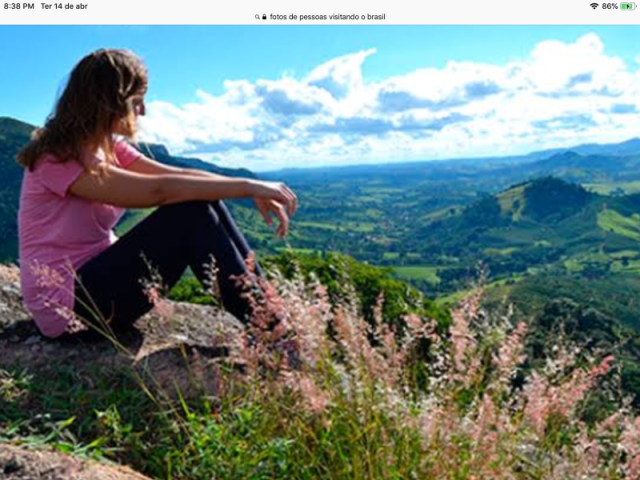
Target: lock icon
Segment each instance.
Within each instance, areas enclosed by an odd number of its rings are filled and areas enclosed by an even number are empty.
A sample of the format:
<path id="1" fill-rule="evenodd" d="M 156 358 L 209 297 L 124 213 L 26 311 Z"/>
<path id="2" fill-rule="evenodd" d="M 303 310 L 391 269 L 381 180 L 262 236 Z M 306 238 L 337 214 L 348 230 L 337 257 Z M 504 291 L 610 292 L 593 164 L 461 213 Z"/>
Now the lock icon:
<path id="1" fill-rule="evenodd" d="M 265 14 L 262 15 L 262 20 L 266 20 L 267 19 L 267 15 Z"/>

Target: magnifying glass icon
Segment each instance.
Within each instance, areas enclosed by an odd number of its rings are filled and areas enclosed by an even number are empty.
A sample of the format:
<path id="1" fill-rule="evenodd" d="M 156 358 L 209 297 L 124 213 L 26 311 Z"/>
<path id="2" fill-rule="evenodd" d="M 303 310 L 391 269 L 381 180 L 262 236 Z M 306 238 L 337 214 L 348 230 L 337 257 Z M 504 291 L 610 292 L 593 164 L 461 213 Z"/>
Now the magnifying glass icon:
<path id="1" fill-rule="evenodd" d="M 256 20 L 260 20 L 260 16 L 259 14 L 255 14 L 255 18 Z"/>

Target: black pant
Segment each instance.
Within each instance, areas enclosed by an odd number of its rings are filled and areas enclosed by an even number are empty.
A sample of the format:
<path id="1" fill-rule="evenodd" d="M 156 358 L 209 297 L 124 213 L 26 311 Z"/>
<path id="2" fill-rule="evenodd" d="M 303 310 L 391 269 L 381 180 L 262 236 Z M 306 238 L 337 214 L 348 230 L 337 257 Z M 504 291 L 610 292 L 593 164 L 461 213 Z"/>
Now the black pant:
<path id="1" fill-rule="evenodd" d="M 85 308 L 83 302 L 100 312 L 101 318 L 110 320 L 109 324 L 114 331 L 130 326 L 137 319 L 152 309 L 154 304 L 145 291 L 144 280 L 152 280 L 152 275 L 149 266 L 160 275 L 166 293 L 178 282 L 188 266 L 203 286 L 208 286 L 211 274 L 210 264 L 212 255 L 218 270 L 217 279 L 223 307 L 246 324 L 251 313 L 248 301 L 241 296 L 242 290 L 230 276 L 246 274 L 248 270 L 245 260 L 250 252 L 250 248 L 224 203 L 220 201 L 188 201 L 159 207 L 151 214 L 104 251 L 84 264 L 77 272 L 75 314 L 91 322 L 96 322 L 95 314 Z M 255 275 L 263 277 L 262 270 L 256 261 Z"/>

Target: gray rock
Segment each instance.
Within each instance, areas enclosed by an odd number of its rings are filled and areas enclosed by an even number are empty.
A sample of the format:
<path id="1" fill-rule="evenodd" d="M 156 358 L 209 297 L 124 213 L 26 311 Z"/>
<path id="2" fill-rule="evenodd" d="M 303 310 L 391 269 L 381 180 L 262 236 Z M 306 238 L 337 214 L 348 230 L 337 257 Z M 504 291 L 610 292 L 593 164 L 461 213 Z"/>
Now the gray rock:
<path id="1" fill-rule="evenodd" d="M 134 331 L 121 335 L 118 343 L 109 339 L 61 341 L 41 336 L 23 303 L 20 291 L 19 270 L 16 266 L 0 265 L 0 370 L 17 366 L 22 371 L 38 373 L 49 372 L 62 365 L 83 369 L 90 365 L 99 367 L 91 370 L 96 375 L 121 367 L 130 367 L 141 376 L 150 390 L 163 398 L 178 399 L 178 392 L 184 397 L 203 394 L 216 397 L 220 388 L 220 364 L 227 362 L 238 367 L 238 375 L 242 375 L 242 363 L 230 360 L 238 356 L 237 346 L 242 340 L 243 326 L 234 316 L 217 308 L 167 301 L 162 309 L 155 310 L 137 320 Z M 0 442 L 0 480 L 143 480 L 148 478 L 125 467 L 113 467 L 90 461 L 85 461 L 57 452 L 45 450 L 33 450 Z"/>
<path id="2" fill-rule="evenodd" d="M 118 343 L 106 338 L 92 341 L 62 342 L 41 336 L 23 303 L 19 288 L 19 270 L 16 266 L 0 265 L 0 369 L 16 364 L 27 370 L 35 370 L 63 363 L 82 366 L 92 363 L 111 367 L 130 366 L 150 379 L 157 387 L 172 390 L 171 397 L 175 394 L 176 384 L 184 395 L 194 394 L 203 388 L 214 395 L 216 390 L 215 364 L 221 361 L 221 357 L 236 357 L 238 349 L 234 347 L 242 340 L 243 326 L 235 317 L 219 308 L 165 300 L 164 308 L 155 309 L 137 321 L 133 330 L 121 336 Z"/>
<path id="3" fill-rule="evenodd" d="M 132 470 L 128 467 L 107 465 L 88 460 L 80 460 L 68 455 L 48 449 L 40 449 L 34 450 L 7 444 L 0 443 L 0 479 L 5 480 L 149 480 L 149 478 Z"/>

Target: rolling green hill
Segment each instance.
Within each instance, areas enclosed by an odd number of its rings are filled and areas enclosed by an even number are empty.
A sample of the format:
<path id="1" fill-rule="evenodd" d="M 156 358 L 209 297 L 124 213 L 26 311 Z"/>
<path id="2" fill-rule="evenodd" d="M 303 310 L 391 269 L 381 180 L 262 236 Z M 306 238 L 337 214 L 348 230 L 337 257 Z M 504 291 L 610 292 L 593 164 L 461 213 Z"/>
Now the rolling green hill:
<path id="1" fill-rule="evenodd" d="M 640 195 L 609 197 L 590 192 L 580 186 L 551 177 L 545 177 L 517 185 L 497 194 L 486 197 L 443 219 L 438 218 L 418 228 L 403 240 L 407 248 L 418 253 L 423 262 L 435 267 L 440 280 L 436 287 L 441 293 L 450 293 L 460 289 L 473 273 L 479 261 L 488 266 L 489 279 L 514 279 L 552 268 L 565 272 L 579 272 L 587 276 L 601 276 L 610 273 L 631 273 L 638 267 L 636 257 L 640 252 Z"/>
<path id="2" fill-rule="evenodd" d="M 0 116 L 0 262 L 14 260 L 17 256 L 18 247 L 17 242 L 17 216 L 20 187 L 22 179 L 22 168 L 15 161 L 15 155 L 29 140 L 33 127 L 25 123 Z"/>

